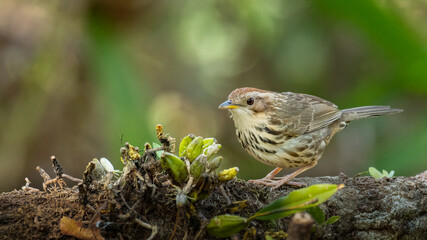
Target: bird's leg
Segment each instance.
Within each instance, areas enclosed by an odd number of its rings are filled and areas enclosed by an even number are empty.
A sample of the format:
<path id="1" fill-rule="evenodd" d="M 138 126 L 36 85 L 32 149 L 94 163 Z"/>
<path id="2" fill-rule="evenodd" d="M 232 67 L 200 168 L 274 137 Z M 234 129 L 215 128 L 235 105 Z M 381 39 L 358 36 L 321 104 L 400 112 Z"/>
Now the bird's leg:
<path id="1" fill-rule="evenodd" d="M 314 167 L 317 163 L 317 161 L 313 161 L 313 162 L 309 164 L 298 169 L 290 174 L 289 174 L 285 176 L 279 180 L 274 181 L 274 184 L 268 185 L 274 187 L 271 189 L 276 189 L 285 184 L 290 185 L 301 186 L 299 187 L 303 186 L 303 184 L 294 182 L 289 182 L 298 175 L 305 171 Z"/>
<path id="2" fill-rule="evenodd" d="M 277 167 L 264 177 L 263 179 L 270 179 L 270 180 L 274 179 L 274 178 L 282 169 L 283 168 Z"/>
<path id="3" fill-rule="evenodd" d="M 275 189 L 283 185 L 287 185 L 299 187 L 303 187 L 305 185 L 304 184 L 296 182 L 291 182 L 292 179 L 303 172 L 313 167 L 317 164 L 317 161 L 315 161 L 311 163 L 298 169 L 290 174 L 287 175 L 283 177 L 278 180 L 274 180 L 274 175 L 275 175 L 281 170 L 277 170 L 281 168 L 277 168 L 273 170 L 273 171 L 268 174 L 265 178 L 256 180 L 250 180 L 247 182 L 252 183 L 259 184 L 261 185 L 272 186 L 272 189 Z"/>
<path id="4" fill-rule="evenodd" d="M 273 181 L 274 177 L 283 169 L 279 167 L 277 167 L 264 177 L 265 178 L 253 180 L 248 180 L 248 183 L 263 184 L 266 182 L 270 182 Z"/>
<path id="5" fill-rule="evenodd" d="M 263 178 L 259 179 L 256 179 L 248 180 L 248 183 L 252 183 L 266 185 L 265 183 L 269 183 L 269 182 L 273 181 L 274 177 L 283 169 L 278 167 L 274 169 L 273 170 Z"/>

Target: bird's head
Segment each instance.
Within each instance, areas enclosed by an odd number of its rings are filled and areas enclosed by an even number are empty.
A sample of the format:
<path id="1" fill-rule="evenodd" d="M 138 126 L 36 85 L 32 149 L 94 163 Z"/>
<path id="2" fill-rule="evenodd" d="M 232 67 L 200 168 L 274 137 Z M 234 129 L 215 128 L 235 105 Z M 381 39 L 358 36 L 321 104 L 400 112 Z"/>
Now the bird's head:
<path id="1" fill-rule="evenodd" d="M 232 114 L 232 116 L 235 121 L 241 118 L 250 118 L 265 114 L 272 106 L 274 101 L 274 92 L 267 91 L 254 88 L 239 88 L 230 93 L 228 100 L 223 103 L 219 106 L 219 109 L 228 109 Z"/>

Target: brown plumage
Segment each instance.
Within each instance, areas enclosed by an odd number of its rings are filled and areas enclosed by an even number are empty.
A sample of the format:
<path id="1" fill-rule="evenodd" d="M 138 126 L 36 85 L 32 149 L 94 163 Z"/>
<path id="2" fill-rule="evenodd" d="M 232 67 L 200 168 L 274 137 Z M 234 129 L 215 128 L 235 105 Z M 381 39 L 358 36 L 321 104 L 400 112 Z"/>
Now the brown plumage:
<path id="1" fill-rule="evenodd" d="M 262 179 L 256 180 L 250 182 L 272 186 L 276 188 L 284 184 L 301 185 L 289 181 L 299 174 L 315 166 L 322 155 L 326 146 L 335 133 L 345 128 L 349 121 L 371 117 L 397 113 L 403 111 L 399 109 L 392 109 L 387 106 L 368 106 L 339 110 L 335 104 L 315 96 L 305 94 L 286 92 L 281 93 L 253 88 L 240 88 L 235 90 L 229 95 L 228 100 L 219 106 L 220 109 L 229 109 L 232 115 L 236 129 L 236 134 L 243 148 L 258 161 L 276 167 L 272 172 Z M 276 181 L 273 177 L 283 168 L 291 168 L 300 167 L 296 171 Z"/>

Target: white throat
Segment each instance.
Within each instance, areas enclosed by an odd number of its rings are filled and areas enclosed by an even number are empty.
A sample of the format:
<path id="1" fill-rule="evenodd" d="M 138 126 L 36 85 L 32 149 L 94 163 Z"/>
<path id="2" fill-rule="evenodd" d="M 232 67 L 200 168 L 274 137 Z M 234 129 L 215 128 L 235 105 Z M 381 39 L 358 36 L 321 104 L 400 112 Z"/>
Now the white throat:
<path id="1" fill-rule="evenodd" d="M 236 108 L 238 109 L 234 109 L 230 110 L 231 116 L 234 122 L 236 129 L 243 131 L 243 130 L 252 129 L 254 126 L 259 124 L 258 122 L 254 122 L 254 120 L 259 119 L 259 118 L 253 116 L 252 112 L 249 110 L 245 108 Z"/>

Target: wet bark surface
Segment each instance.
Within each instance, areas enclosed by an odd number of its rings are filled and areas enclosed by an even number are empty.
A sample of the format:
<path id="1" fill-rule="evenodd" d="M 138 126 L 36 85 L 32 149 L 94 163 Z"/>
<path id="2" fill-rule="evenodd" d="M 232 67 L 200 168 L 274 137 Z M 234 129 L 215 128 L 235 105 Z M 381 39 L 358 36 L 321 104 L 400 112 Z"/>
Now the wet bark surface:
<path id="1" fill-rule="evenodd" d="M 228 204 L 226 199 L 217 186 L 207 199 L 193 203 L 189 201 L 177 207 L 177 189 L 171 184 L 167 184 L 168 175 L 156 172 L 160 166 L 155 164 L 151 166 L 144 166 L 149 170 L 141 172 L 146 181 L 129 176 L 124 185 L 111 188 L 95 187 L 82 194 L 78 187 L 51 188 L 47 190 L 15 191 L 0 194 L 0 239 L 75 239 L 62 233 L 59 226 L 61 218 L 69 217 L 81 223 L 84 228 L 100 231 L 101 235 L 107 239 L 146 239 L 151 236 L 155 239 L 168 239 L 173 235 L 172 239 L 215 239 L 206 232 L 204 228 L 208 220 L 216 215 L 231 214 L 249 217 L 265 205 L 290 192 L 296 188 L 284 186 L 277 190 L 248 183 L 242 180 L 233 180 L 223 184 L 224 189 L 232 204 Z M 345 184 L 344 188 L 340 190 L 326 202 L 320 205 L 326 216 L 341 216 L 340 220 L 331 225 L 323 226 L 315 225 L 311 239 L 427 239 L 427 178 L 397 177 L 376 180 L 372 177 L 359 177 L 351 178 L 343 175 L 330 177 L 298 178 L 295 180 L 310 185 L 322 183 Z M 248 227 L 237 235 L 238 239 L 264 239 L 266 231 L 280 240 L 280 231 L 287 231 L 289 225 L 290 217 L 281 220 L 271 221 L 252 221 Z M 247 207 L 236 207 L 245 200 Z"/>

